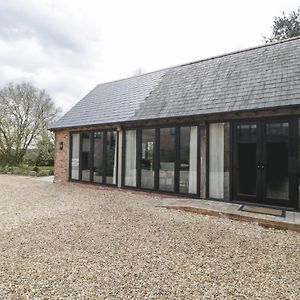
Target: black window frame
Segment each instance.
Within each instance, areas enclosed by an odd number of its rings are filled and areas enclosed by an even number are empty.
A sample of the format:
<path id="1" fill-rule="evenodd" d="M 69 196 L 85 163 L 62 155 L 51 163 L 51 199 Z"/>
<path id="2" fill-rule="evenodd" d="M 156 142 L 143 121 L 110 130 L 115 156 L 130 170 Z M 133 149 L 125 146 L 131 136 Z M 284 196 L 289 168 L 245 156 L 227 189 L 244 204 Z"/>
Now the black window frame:
<path id="1" fill-rule="evenodd" d="M 236 183 L 234 178 L 235 142 L 236 144 L 235 129 L 235 125 L 241 123 L 261 122 L 276 121 L 284 120 L 289 119 L 293 124 L 291 131 L 292 139 L 294 139 L 294 144 L 291 150 L 294 156 L 295 164 L 300 160 L 299 150 L 300 148 L 297 139 L 297 132 L 300 127 L 300 115 L 283 114 L 279 116 L 265 116 L 247 117 L 243 118 L 241 117 L 237 117 L 234 119 L 230 118 L 226 118 L 210 121 L 205 121 L 206 141 L 205 149 L 206 153 L 206 165 L 205 174 L 206 178 L 205 183 L 206 190 L 205 197 L 207 199 L 218 201 L 234 203 L 253 204 L 253 202 L 249 202 L 241 199 L 237 200 L 235 197 L 234 186 Z M 229 134 L 228 143 L 229 151 L 228 156 L 229 164 L 228 168 L 229 176 L 229 195 L 228 199 L 214 199 L 209 197 L 209 137 L 210 139 L 209 124 L 220 123 L 228 124 L 229 128 Z M 264 203 L 260 204 L 263 206 L 273 206 L 282 207 L 287 210 L 295 209 L 300 211 L 300 194 L 297 188 L 295 188 L 295 192 L 293 192 L 294 202 L 295 206 L 293 208 L 285 206 L 281 206 L 275 203 L 270 204 Z M 300 167 L 298 170 L 297 176 L 294 176 L 293 182 L 300 178 Z M 298 186 L 298 183 L 294 183 L 295 186 Z M 300 136 L 298 136 L 298 141 L 300 141 Z"/>
<path id="2" fill-rule="evenodd" d="M 171 124 L 158 126 L 148 125 L 150 126 L 130 127 L 125 127 L 123 132 L 122 141 L 122 163 L 121 186 L 130 189 L 146 191 L 159 193 L 166 194 L 175 194 L 189 197 L 193 197 L 200 198 L 200 166 L 200 123 L 183 123 L 181 124 Z M 180 127 L 193 127 L 197 127 L 197 189 L 196 193 L 186 193 L 180 192 L 179 185 L 180 173 L 179 175 L 180 170 L 179 166 L 180 162 Z M 175 128 L 175 154 L 174 183 L 174 187 L 173 191 L 165 191 L 159 189 L 159 175 L 160 153 L 160 128 Z M 142 129 L 155 129 L 154 157 L 154 187 L 153 189 L 141 187 L 141 163 L 142 155 L 141 151 L 142 141 Z M 125 172 L 126 164 L 125 166 L 126 148 L 126 130 L 136 130 L 136 175 L 137 173 L 136 182 L 136 186 L 130 186 L 125 184 Z"/>
<path id="3" fill-rule="evenodd" d="M 77 131 L 73 131 L 69 133 L 69 174 L 69 181 L 73 182 L 77 182 L 96 185 L 100 185 L 118 187 L 118 162 L 119 154 L 118 156 L 119 150 L 119 133 L 117 128 L 110 128 L 108 129 L 89 130 Z M 117 153 L 116 158 L 116 184 L 106 183 L 106 177 L 107 159 L 106 161 L 107 132 L 116 132 L 116 141 L 115 145 Z M 93 177 L 94 155 L 94 132 L 103 132 L 103 150 L 102 148 L 103 154 L 103 182 L 101 183 L 93 181 Z M 90 181 L 83 181 L 82 178 L 82 139 L 82 135 L 87 132 L 90 136 Z M 79 179 L 71 179 L 72 157 L 72 144 L 73 134 L 79 134 L 80 138 L 79 145 Z"/>

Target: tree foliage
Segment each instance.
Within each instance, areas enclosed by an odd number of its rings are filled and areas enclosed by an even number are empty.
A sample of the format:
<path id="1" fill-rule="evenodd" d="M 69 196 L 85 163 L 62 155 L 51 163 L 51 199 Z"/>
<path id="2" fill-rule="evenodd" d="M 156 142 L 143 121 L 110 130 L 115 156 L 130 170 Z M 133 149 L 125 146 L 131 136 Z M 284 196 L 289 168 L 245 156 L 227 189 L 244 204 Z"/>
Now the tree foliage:
<path id="1" fill-rule="evenodd" d="M 268 38 L 264 36 L 264 41 L 267 43 L 277 41 L 279 41 L 290 38 L 300 36 L 300 5 L 297 11 L 292 11 L 287 17 L 283 11 L 283 16 L 279 17 L 275 17 L 274 22 L 272 26 L 272 36 Z"/>
<path id="2" fill-rule="evenodd" d="M 54 155 L 55 149 L 54 138 L 53 133 L 46 131 L 42 134 L 42 135 L 40 140 L 37 143 L 37 156 L 35 160 L 35 165 L 38 166 L 52 166 L 54 163 Z"/>
<path id="3" fill-rule="evenodd" d="M 17 165 L 22 162 L 28 148 L 37 143 L 39 137 L 43 134 L 50 124 L 57 117 L 59 110 L 55 105 L 52 99 L 44 90 L 40 90 L 36 88 L 29 83 L 15 84 L 12 83 L 0 90 L 0 164 Z"/>

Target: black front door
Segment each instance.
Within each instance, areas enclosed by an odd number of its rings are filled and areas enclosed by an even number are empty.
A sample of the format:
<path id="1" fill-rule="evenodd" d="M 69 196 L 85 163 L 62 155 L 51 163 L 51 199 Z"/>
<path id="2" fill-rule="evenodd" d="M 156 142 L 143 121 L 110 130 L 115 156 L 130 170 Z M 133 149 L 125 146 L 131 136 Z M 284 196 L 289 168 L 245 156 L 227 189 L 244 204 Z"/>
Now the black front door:
<path id="1" fill-rule="evenodd" d="M 233 128 L 234 135 L 233 139 L 234 143 L 233 164 L 233 192 L 234 200 L 253 202 L 288 207 L 295 207 L 297 195 L 297 163 L 296 128 L 297 124 L 294 119 L 287 119 L 273 120 L 268 120 L 235 122 Z"/>

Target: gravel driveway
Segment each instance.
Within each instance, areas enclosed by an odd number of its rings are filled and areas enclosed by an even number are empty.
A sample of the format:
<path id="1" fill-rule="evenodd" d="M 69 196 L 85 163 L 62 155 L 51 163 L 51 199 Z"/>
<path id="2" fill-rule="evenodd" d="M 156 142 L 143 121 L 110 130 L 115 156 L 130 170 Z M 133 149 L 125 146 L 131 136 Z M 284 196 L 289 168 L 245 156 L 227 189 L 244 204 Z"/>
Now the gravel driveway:
<path id="1" fill-rule="evenodd" d="M 300 299 L 300 235 L 296 232 L 288 232 L 271 229 L 265 229 L 257 225 L 154 207 L 158 200 L 154 197 L 122 191 L 85 188 L 71 184 L 61 185 L 47 183 L 30 178 L 5 175 L 0 175 L 0 299 L 43 299 L 47 298 L 90 299 L 262 299 Z"/>

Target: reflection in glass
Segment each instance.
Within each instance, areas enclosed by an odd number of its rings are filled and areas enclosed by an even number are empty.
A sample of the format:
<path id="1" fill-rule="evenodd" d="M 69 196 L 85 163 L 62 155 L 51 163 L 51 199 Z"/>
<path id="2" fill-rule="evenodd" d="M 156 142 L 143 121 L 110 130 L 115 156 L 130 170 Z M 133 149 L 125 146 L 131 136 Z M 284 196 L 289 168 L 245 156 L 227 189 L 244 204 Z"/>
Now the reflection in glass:
<path id="1" fill-rule="evenodd" d="M 82 146 L 81 161 L 82 179 L 84 181 L 90 181 L 90 153 L 91 141 L 90 134 L 88 133 L 82 133 Z"/>
<path id="2" fill-rule="evenodd" d="M 94 135 L 94 157 L 93 176 L 93 181 L 99 183 L 103 183 L 103 132 L 95 132 Z"/>
<path id="3" fill-rule="evenodd" d="M 175 128 L 160 128 L 160 155 L 159 178 L 159 189 L 163 191 L 174 191 L 174 182 L 175 160 Z"/>
<path id="4" fill-rule="evenodd" d="M 287 122 L 277 122 L 275 123 L 267 123 L 266 126 L 266 135 L 270 137 L 274 136 L 275 137 L 283 136 L 288 137 L 289 125 Z"/>
<path id="5" fill-rule="evenodd" d="M 238 183 L 238 193 L 248 195 L 256 195 L 257 172 L 256 169 L 256 159 L 257 143 L 237 143 L 238 169 L 238 177 L 237 175 Z"/>
<path id="6" fill-rule="evenodd" d="M 180 163 L 179 168 L 180 172 L 179 177 L 179 191 L 182 193 L 193 193 L 193 194 L 197 193 L 197 126 L 191 127 L 180 127 Z"/>
<path id="7" fill-rule="evenodd" d="M 154 156 L 155 134 L 155 129 L 143 129 L 142 132 L 142 145 L 141 149 L 142 153 L 141 172 L 141 187 L 143 188 L 154 189 Z"/>
<path id="8" fill-rule="evenodd" d="M 80 140 L 80 134 L 78 133 L 74 134 L 72 134 L 72 149 L 71 168 L 71 179 L 78 180 L 79 178 L 79 158 Z"/>
<path id="9" fill-rule="evenodd" d="M 255 124 L 240 124 L 238 125 L 237 126 L 237 137 L 239 140 L 245 138 L 249 139 L 250 138 L 256 138 L 257 134 L 257 125 Z"/>
<path id="10" fill-rule="evenodd" d="M 267 160 L 266 165 L 266 174 L 267 194 L 267 198 L 276 199 L 289 200 L 289 172 L 288 159 L 289 155 L 288 140 L 288 133 L 289 123 L 277 122 L 275 123 L 270 123 L 266 124 L 266 132 L 267 136 L 266 138 L 267 142 L 266 147 L 266 156 Z"/>
<path id="11" fill-rule="evenodd" d="M 109 184 L 116 184 L 116 172 L 117 152 L 116 142 L 117 136 L 117 132 L 115 131 L 109 131 L 107 132 L 106 153 L 106 183 Z"/>

